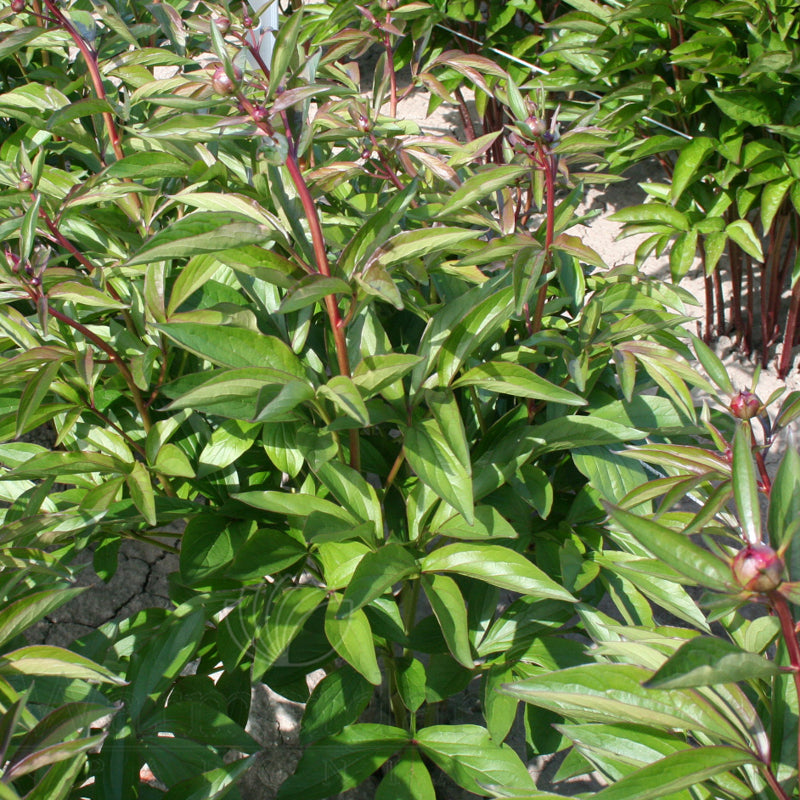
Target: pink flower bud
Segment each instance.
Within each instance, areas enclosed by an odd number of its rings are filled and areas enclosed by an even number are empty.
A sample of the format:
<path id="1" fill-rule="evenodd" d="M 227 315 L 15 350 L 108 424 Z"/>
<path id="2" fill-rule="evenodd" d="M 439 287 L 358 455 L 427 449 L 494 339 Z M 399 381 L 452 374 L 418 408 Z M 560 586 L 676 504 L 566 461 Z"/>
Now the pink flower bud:
<path id="1" fill-rule="evenodd" d="M 241 79 L 242 75 L 241 70 L 235 66 L 233 68 L 233 73 L 235 80 L 232 80 L 226 72 L 224 68 L 220 66 L 215 71 L 212 80 L 212 87 L 216 93 L 225 96 L 233 94 L 236 90 L 237 86 Z"/>
<path id="2" fill-rule="evenodd" d="M 754 394 L 748 390 L 743 390 L 732 398 L 729 408 L 734 417 L 744 420 L 753 418 L 758 415 L 762 408 L 762 404 L 759 398 Z"/>
<path id="3" fill-rule="evenodd" d="M 731 567 L 734 580 L 741 588 L 747 591 L 763 593 L 775 590 L 782 582 L 784 570 L 784 561 L 770 545 L 760 544 L 749 544 L 742 550 L 735 555 Z"/>

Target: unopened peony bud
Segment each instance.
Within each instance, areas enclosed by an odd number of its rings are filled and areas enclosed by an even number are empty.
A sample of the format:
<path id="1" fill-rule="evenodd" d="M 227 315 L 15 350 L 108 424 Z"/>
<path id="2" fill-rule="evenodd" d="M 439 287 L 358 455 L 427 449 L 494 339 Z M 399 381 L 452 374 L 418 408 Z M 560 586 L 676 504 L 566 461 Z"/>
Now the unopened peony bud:
<path id="1" fill-rule="evenodd" d="M 15 13 L 22 13 L 26 8 L 26 0 L 12 0 L 11 5 L 11 10 Z"/>
<path id="2" fill-rule="evenodd" d="M 731 567 L 734 580 L 745 591 L 764 593 L 777 589 L 782 582 L 784 570 L 784 561 L 770 545 L 760 544 L 749 544 L 734 557 Z"/>
<path id="3" fill-rule="evenodd" d="M 230 95 L 234 93 L 242 76 L 241 70 L 234 65 L 233 70 L 235 80 L 232 80 L 223 67 L 218 67 L 215 71 L 212 80 L 212 87 L 217 94 L 224 95 Z"/>
<path id="4" fill-rule="evenodd" d="M 732 398 L 729 408 L 734 417 L 744 420 L 753 418 L 758 415 L 762 408 L 762 404 L 759 398 L 753 393 L 748 390 L 743 390 Z"/>

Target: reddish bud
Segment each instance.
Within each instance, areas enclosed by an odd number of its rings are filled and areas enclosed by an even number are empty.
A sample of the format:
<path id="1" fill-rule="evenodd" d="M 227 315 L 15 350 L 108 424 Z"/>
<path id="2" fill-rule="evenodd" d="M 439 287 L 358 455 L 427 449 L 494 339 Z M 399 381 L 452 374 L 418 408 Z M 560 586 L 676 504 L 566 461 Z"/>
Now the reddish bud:
<path id="1" fill-rule="evenodd" d="M 12 0 L 11 5 L 11 10 L 15 13 L 22 13 L 26 8 L 26 0 Z"/>
<path id="2" fill-rule="evenodd" d="M 760 544 L 749 544 L 742 550 L 735 555 L 731 567 L 734 580 L 739 586 L 747 591 L 763 593 L 777 589 L 783 580 L 784 566 L 783 560 L 770 545 Z"/>
<path id="3" fill-rule="evenodd" d="M 254 110 L 252 115 L 255 122 L 263 122 L 269 119 L 269 111 L 265 107 L 261 106 L 257 106 Z"/>
<path id="4" fill-rule="evenodd" d="M 743 390 L 732 398 L 729 408 L 734 417 L 744 420 L 753 418 L 759 414 L 762 408 L 762 404 L 759 398 L 754 394 L 748 390 Z"/>
<path id="5" fill-rule="evenodd" d="M 29 191 L 33 188 L 32 176 L 24 169 L 20 171 L 17 187 L 19 191 Z"/>
<path id="6" fill-rule="evenodd" d="M 215 71 L 212 80 L 212 87 L 216 93 L 225 96 L 233 94 L 236 90 L 238 84 L 242 76 L 241 70 L 234 65 L 233 70 L 234 80 L 228 75 L 223 67 L 218 67 Z"/>
<path id="7" fill-rule="evenodd" d="M 226 17 L 216 17 L 213 21 L 220 33 L 224 36 L 229 31 L 231 24 L 230 19 Z"/>
<path id="8" fill-rule="evenodd" d="M 544 121 L 534 116 L 529 116 L 526 120 L 526 124 L 530 129 L 534 137 L 538 138 L 546 134 L 547 128 Z"/>

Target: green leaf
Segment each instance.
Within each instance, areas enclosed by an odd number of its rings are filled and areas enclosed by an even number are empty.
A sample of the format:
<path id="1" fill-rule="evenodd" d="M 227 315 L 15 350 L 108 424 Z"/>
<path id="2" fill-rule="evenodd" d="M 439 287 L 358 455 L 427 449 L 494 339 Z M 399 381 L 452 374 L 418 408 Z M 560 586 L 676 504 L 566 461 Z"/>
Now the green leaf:
<path id="1" fill-rule="evenodd" d="M 277 530 L 263 528 L 254 532 L 243 545 L 237 547 L 233 562 L 225 571 L 226 577 L 238 580 L 247 580 L 257 577 L 262 578 L 267 575 L 271 575 L 297 563 L 307 555 L 306 546 L 291 535 Z"/>
<path id="2" fill-rule="evenodd" d="M 541 377 L 531 370 L 519 364 L 497 361 L 490 361 L 470 369 L 453 383 L 453 388 L 473 385 L 500 394 L 507 394 L 518 397 L 537 399 L 573 406 L 582 406 L 587 404 L 585 399 Z"/>
<path id="3" fill-rule="evenodd" d="M 252 446 L 260 430 L 260 425 L 251 424 L 238 420 L 232 419 L 223 421 L 200 452 L 197 474 L 198 479 L 220 469 L 223 469 L 233 463 Z"/>
<path id="4" fill-rule="evenodd" d="M 368 604 L 392 586 L 418 571 L 419 567 L 416 561 L 406 548 L 397 543 L 389 542 L 375 551 L 367 553 L 359 562 L 347 586 L 342 603 L 343 614 L 348 615 Z"/>
<path id="5" fill-rule="evenodd" d="M 346 726 L 356 722 L 373 697 L 374 687 L 347 664 L 324 676 L 314 689 L 304 711 L 300 732 L 300 744 L 307 745 L 324 737 L 338 733 Z"/>
<path id="6" fill-rule="evenodd" d="M 698 232 L 696 227 L 686 232 L 679 234 L 673 243 L 670 253 L 670 267 L 672 280 L 676 283 L 680 282 L 690 270 L 693 264 L 696 255 L 698 238 Z"/>
<path id="7" fill-rule="evenodd" d="M 496 191 L 512 185 L 516 180 L 531 172 L 528 166 L 503 165 L 501 166 L 490 166 L 479 171 L 467 180 L 450 195 L 438 213 L 439 217 L 448 216 L 461 209 L 470 205 Z"/>
<path id="8" fill-rule="evenodd" d="M 448 444 L 442 430 L 435 420 L 428 419 L 417 423 L 406 431 L 404 440 L 406 457 L 409 464 L 423 482 L 463 515 L 470 525 L 474 519 L 474 506 L 471 469 L 463 464 Z"/>
<path id="9" fill-rule="evenodd" d="M 409 749 L 404 751 L 399 760 L 383 778 L 374 795 L 374 800 L 435 800 L 436 794 L 430 774 L 417 750 Z"/>
<path id="10" fill-rule="evenodd" d="M 355 367 L 352 378 L 353 382 L 367 399 L 389 387 L 406 375 L 421 361 L 421 357 L 411 354 L 393 353 L 384 355 L 366 356 Z"/>
<path id="11" fill-rule="evenodd" d="M 61 647 L 46 645 L 35 645 L 23 647 L 7 652 L 0 657 L 0 675 L 55 676 L 67 678 L 95 681 L 117 685 L 124 685 L 125 681 L 106 668 L 89 659 Z"/>
<path id="12" fill-rule="evenodd" d="M 272 422 L 291 421 L 298 416 L 297 407 L 315 398 L 315 391 L 309 382 L 297 380 L 292 380 L 282 385 L 265 385 L 260 391 L 257 399 L 255 421 L 268 421 Z"/>
<path id="13" fill-rule="evenodd" d="M 217 253 L 226 249 L 262 243 L 275 236 L 273 230 L 266 225 L 241 217 L 236 214 L 204 211 L 197 211 L 173 222 L 150 238 L 126 263 L 130 266 L 173 258 L 186 258 L 205 253 Z"/>
<path id="14" fill-rule="evenodd" d="M 518 700 L 499 691 L 501 685 L 514 679 L 512 667 L 502 663 L 497 663 L 490 666 L 488 670 L 484 673 L 482 691 L 482 702 L 488 730 L 493 740 L 497 742 L 502 742 L 510 732 L 517 714 Z"/>
<path id="15" fill-rule="evenodd" d="M 499 511 L 492 506 L 480 505 L 475 508 L 475 517 L 471 526 L 462 515 L 458 514 L 447 516 L 445 507 L 441 507 L 430 523 L 430 532 L 450 538 L 464 540 L 505 539 L 515 539 L 519 537 L 515 528 L 503 518 Z"/>
<path id="16" fill-rule="evenodd" d="M 475 725 L 460 724 L 425 727 L 417 733 L 416 739 L 421 753 L 430 759 L 459 785 L 468 790 L 483 795 L 485 786 L 495 784 L 499 786 L 535 790 L 533 782 L 524 764 L 509 746 L 498 744 L 491 739 L 486 729 Z"/>
<path id="17" fill-rule="evenodd" d="M 338 593 L 333 593 L 329 598 L 325 616 L 325 633 L 331 645 L 337 653 L 367 679 L 372 685 L 379 686 L 383 680 L 376 657 L 371 628 L 367 617 L 363 610 L 350 611 L 342 608 L 344 597 Z M 342 618 L 343 611 L 347 615 Z"/>
<path id="18" fill-rule="evenodd" d="M 649 688 L 662 689 L 685 688 L 743 681 L 760 678 L 770 679 L 780 672 L 778 666 L 760 655 L 742 650 L 733 643 L 717 638 L 699 637 L 690 640 L 681 646 L 656 672 L 644 685 Z"/>
<path id="19" fill-rule="evenodd" d="M 302 492 L 266 491 L 250 491 L 233 494 L 232 497 L 253 507 L 274 513 L 302 517 L 307 517 L 315 512 L 335 517 L 355 527 L 357 523 L 356 519 L 345 509 L 329 500 Z"/>
<path id="20" fill-rule="evenodd" d="M 423 573 L 450 572 L 474 578 L 496 586 L 528 595 L 551 598 L 575 603 L 575 598 L 524 556 L 509 548 L 498 545 L 480 545 L 472 543 L 454 543 L 438 548 L 427 555 L 420 563 Z"/>
<path id="21" fill-rule="evenodd" d="M 609 221 L 637 224 L 637 225 L 660 224 L 667 225 L 679 231 L 688 231 L 690 227 L 688 217 L 670 205 L 654 202 L 646 204 L 633 206 L 619 210 L 608 217 Z"/>
<path id="22" fill-rule="evenodd" d="M 738 423 L 733 441 L 732 472 L 733 491 L 739 518 L 746 541 L 751 544 L 761 543 L 761 516 L 758 491 L 752 452 L 749 426 Z"/>
<path id="23" fill-rule="evenodd" d="M 306 621 L 326 597 L 324 590 L 314 586 L 289 586 L 269 605 L 269 615 L 265 623 L 263 632 L 256 642 L 256 647 L 252 670 L 253 680 L 259 680 L 266 670 L 273 666 L 298 634 Z"/>
<path id="24" fill-rule="evenodd" d="M 699 786 L 703 781 L 720 773 L 732 770 L 745 764 L 757 763 L 758 759 L 752 754 L 740 748 L 724 746 L 706 746 L 676 752 L 623 777 L 610 786 L 593 795 L 598 800 L 649 800 L 675 794 L 683 790 Z"/>
<path id="25" fill-rule="evenodd" d="M 800 563 L 795 563 L 791 555 L 797 551 L 796 522 L 800 517 L 800 454 L 791 447 L 786 451 L 773 481 L 769 499 L 768 526 L 771 541 L 777 549 L 789 542 L 787 565 L 790 577 L 794 581 L 800 579 Z"/>
<path id="26" fill-rule="evenodd" d="M 779 121 L 780 117 L 777 100 L 770 97 L 767 93 L 733 89 L 725 91 L 716 91 L 708 89 L 707 93 L 711 99 L 726 116 L 738 122 L 743 122 L 753 126 L 768 125 Z"/>
<path id="27" fill-rule="evenodd" d="M 158 734 L 169 733 L 178 737 L 191 739 L 207 746 L 233 749 L 250 754 L 257 752 L 260 748 L 257 742 L 236 723 L 217 709 L 201 701 L 180 701 L 170 703 L 164 708 L 142 722 L 140 730 L 144 732 L 149 730 Z"/>
<path id="28" fill-rule="evenodd" d="M 732 396 L 736 393 L 727 371 L 723 363 L 716 354 L 699 337 L 692 335 L 692 344 L 698 359 L 706 371 L 713 382 L 724 392 Z"/>
<path id="29" fill-rule="evenodd" d="M 298 37 L 302 27 L 303 11 L 302 7 L 283 20 L 277 32 L 270 64 L 270 79 L 267 99 L 275 98 L 278 87 L 285 86 L 288 82 L 287 70 L 292 60 L 296 55 Z"/>
<path id="30" fill-rule="evenodd" d="M 342 375 L 332 377 L 328 382 L 317 389 L 317 396 L 327 398 L 342 412 L 353 419 L 362 427 L 370 426 L 369 413 L 358 388 L 350 377 Z"/>
<path id="31" fill-rule="evenodd" d="M 674 167 L 670 192 L 670 200 L 674 203 L 680 198 L 684 191 L 697 175 L 708 155 L 715 150 L 715 144 L 713 139 L 703 136 L 695 136 L 692 140 L 683 146 L 680 151 Z"/>
<path id="32" fill-rule="evenodd" d="M 726 228 L 726 234 L 731 239 L 749 255 L 758 261 L 763 261 L 764 257 L 761 243 L 754 231 L 750 222 L 744 219 L 738 219 L 730 223 Z"/>
<path id="33" fill-rule="evenodd" d="M 364 723 L 349 726 L 339 733 L 311 744 L 304 752 L 295 773 L 282 784 L 277 796 L 278 800 L 322 800 L 357 786 L 376 771 L 393 755 L 408 743 L 408 735 L 401 728 L 377 724 Z"/>
<path id="34" fill-rule="evenodd" d="M 366 263 L 363 271 L 366 272 L 378 265 L 386 269 L 397 264 L 406 263 L 415 258 L 421 258 L 430 254 L 440 252 L 452 257 L 454 250 L 470 250 L 473 242 L 479 241 L 475 230 L 451 226 L 442 226 L 426 229 L 400 232 L 391 237 L 388 241 L 376 250 Z"/>
<path id="35" fill-rule="evenodd" d="M 205 615 L 203 609 L 180 605 L 160 626 L 157 637 L 150 639 L 143 647 L 132 654 L 128 677 L 130 685 L 127 691 L 127 711 L 133 721 L 137 720 L 148 702 L 160 691 L 165 691 L 192 658 L 203 634 L 205 625 Z"/>
<path id="36" fill-rule="evenodd" d="M 327 296 L 339 294 L 350 295 L 352 290 L 349 284 L 340 278 L 315 274 L 307 275 L 302 278 L 290 288 L 280 305 L 278 313 L 284 314 L 297 311 L 323 299 Z"/>
<path id="37" fill-rule="evenodd" d="M 346 509 L 359 521 L 373 523 L 376 533 L 383 533 L 383 518 L 382 509 L 375 490 L 358 471 L 340 462 L 333 460 L 319 465 L 314 471 L 325 486 L 342 505 Z"/>
<path id="38" fill-rule="evenodd" d="M 702 586 L 718 591 L 727 592 L 731 576 L 729 566 L 705 549 L 694 543 L 689 537 L 646 518 L 637 516 L 618 507 L 606 505 L 608 512 L 615 521 L 656 557 L 661 559 L 680 574 Z"/>
<path id="39" fill-rule="evenodd" d="M 264 335 L 249 329 L 227 326 L 206 325 L 195 323 L 167 323 L 153 326 L 178 344 L 199 356 L 219 365 L 234 368 L 257 367 L 270 367 L 284 372 L 293 377 L 305 379 L 305 371 L 301 363 L 289 346 L 276 337 Z"/>
<path id="40" fill-rule="evenodd" d="M 435 616 L 438 621 L 450 652 L 458 663 L 468 669 L 474 669 L 475 661 L 471 652 L 466 604 L 456 582 L 446 575 L 434 574 L 423 574 L 421 578 L 421 584 Z"/>
<path id="41" fill-rule="evenodd" d="M 0 647 L 19 635 L 30 629 L 34 624 L 84 591 L 85 587 L 51 589 L 30 594 L 7 604 L 0 611 Z"/>
<path id="42" fill-rule="evenodd" d="M 166 793 L 162 795 L 163 800 L 219 800 L 228 794 L 237 781 L 252 764 L 253 757 L 242 759 L 238 759 L 229 764 L 209 770 L 173 785 Z"/>
<path id="43" fill-rule="evenodd" d="M 29 420 L 35 413 L 48 393 L 61 367 L 62 360 L 54 360 L 44 365 L 34 375 L 26 385 L 20 396 L 16 425 L 16 436 L 20 437 L 26 429 Z"/>
<path id="44" fill-rule="evenodd" d="M 131 470 L 125 479 L 133 501 L 139 511 L 149 525 L 154 526 L 158 523 L 156 511 L 155 496 L 149 473 L 145 465 L 138 461 L 133 463 Z"/>
<path id="45" fill-rule="evenodd" d="M 410 656 L 406 656 L 395 660 L 397 688 L 403 703 L 409 711 L 416 712 L 426 700 L 426 669 L 420 661 Z"/>
<path id="46" fill-rule="evenodd" d="M 533 705 L 551 710 L 575 720 L 636 724 L 666 730 L 701 731 L 739 745 L 745 744 L 742 733 L 700 693 L 689 689 L 652 690 L 641 685 L 652 676 L 652 672 L 641 667 L 628 664 L 594 663 L 564 669 L 532 677 L 516 683 L 503 686 L 502 691 Z"/>
<path id="47" fill-rule="evenodd" d="M 237 523 L 221 515 L 212 513 L 196 514 L 188 521 L 181 540 L 180 567 L 181 578 L 191 585 L 201 583 L 217 572 L 221 571 L 232 562 L 238 549 L 247 538 L 247 523 Z"/>
<path id="48" fill-rule="evenodd" d="M 184 452 L 177 445 L 170 443 L 166 443 L 159 449 L 154 466 L 155 471 L 168 476 L 194 478 L 196 475 L 195 471 Z"/>

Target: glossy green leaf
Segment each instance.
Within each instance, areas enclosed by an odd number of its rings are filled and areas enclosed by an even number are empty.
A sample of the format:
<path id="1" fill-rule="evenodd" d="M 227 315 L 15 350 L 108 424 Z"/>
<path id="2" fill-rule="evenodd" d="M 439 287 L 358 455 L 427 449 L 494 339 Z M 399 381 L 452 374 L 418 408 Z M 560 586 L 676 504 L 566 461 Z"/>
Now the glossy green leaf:
<path id="1" fill-rule="evenodd" d="M 354 384 L 358 387 L 365 399 L 369 398 L 395 383 L 407 374 L 421 361 L 421 357 L 411 354 L 392 354 L 365 356 L 355 367 L 352 378 Z"/>
<path id="2" fill-rule="evenodd" d="M 435 800 L 436 794 L 430 774 L 417 750 L 407 749 L 388 773 L 384 776 L 375 793 L 375 800 Z"/>
<path id="3" fill-rule="evenodd" d="M 754 231 L 751 224 L 747 220 L 739 219 L 730 223 L 726 228 L 726 234 L 731 239 L 749 255 L 758 261 L 763 261 L 764 257 L 761 243 Z"/>
<path id="4" fill-rule="evenodd" d="M 197 211 L 189 214 L 154 235 L 126 263 L 131 266 L 172 258 L 187 258 L 204 253 L 216 253 L 222 250 L 253 244 L 263 243 L 274 235 L 268 226 L 228 213 Z"/>
<path id="5" fill-rule="evenodd" d="M 348 283 L 340 278 L 323 276 L 315 273 L 302 278 L 290 288 L 280 305 L 278 312 L 284 314 L 294 312 L 319 301 L 323 300 L 326 296 L 340 294 L 348 295 L 352 293 L 352 289 Z"/>
<path id="6" fill-rule="evenodd" d="M 200 452 L 197 476 L 202 477 L 232 464 L 252 446 L 260 430 L 260 426 L 251 424 L 238 420 L 224 420 L 213 433 L 210 439 Z"/>
<path id="7" fill-rule="evenodd" d="M 271 575 L 295 564 L 307 556 L 307 550 L 305 545 L 290 535 L 277 530 L 265 528 L 255 531 L 242 546 L 236 547 L 233 561 L 225 572 L 226 577 L 241 580 Z"/>
<path id="8" fill-rule="evenodd" d="M 660 224 L 667 225 L 679 231 L 689 231 L 690 225 L 686 215 L 671 206 L 655 202 L 646 204 L 631 206 L 615 212 L 608 217 L 609 221 L 637 224 L 637 225 Z"/>
<path id="9" fill-rule="evenodd" d="M 416 712 L 426 700 L 426 669 L 420 661 L 410 656 L 406 656 L 395 660 L 395 675 L 398 691 L 404 705 L 410 712 Z"/>
<path id="10" fill-rule="evenodd" d="M 494 742 L 486 729 L 475 725 L 459 724 L 426 727 L 418 731 L 416 738 L 420 751 L 432 761 L 460 786 L 470 791 L 484 794 L 483 787 L 494 784 L 507 787 L 536 789 L 524 764 L 509 746 Z"/>
<path id="11" fill-rule="evenodd" d="M 709 154 L 715 150 L 714 140 L 705 136 L 696 136 L 681 148 L 673 170 L 672 181 L 670 192 L 670 200 L 674 203 L 680 198 L 688 185 L 695 179 Z"/>
<path id="12" fill-rule="evenodd" d="M 734 89 L 725 91 L 716 91 L 708 89 L 707 94 L 724 115 L 736 121 L 756 126 L 767 125 L 777 121 L 779 114 L 777 100 L 774 100 L 765 93 Z"/>
<path id="13" fill-rule="evenodd" d="M 256 403 L 256 410 L 254 421 L 267 421 L 272 422 L 291 421 L 297 417 L 300 412 L 296 411 L 298 407 L 312 400 L 315 396 L 314 388 L 308 382 L 299 380 L 292 380 L 281 385 L 265 385 L 260 389 Z"/>
<path id="14" fill-rule="evenodd" d="M 275 337 L 264 335 L 248 329 L 228 326 L 205 325 L 196 323 L 168 323 L 154 326 L 179 345 L 201 357 L 219 365 L 236 368 L 251 367 L 270 367 L 298 378 L 305 378 L 305 372 L 298 358 L 285 343 Z"/>
<path id="15" fill-rule="evenodd" d="M 294 774 L 282 784 L 277 796 L 278 800 L 323 800 L 358 785 L 382 766 L 390 757 L 407 744 L 409 736 L 400 728 L 379 724 L 363 723 L 349 726 L 339 733 L 311 744 L 304 752 Z"/>
<path id="16" fill-rule="evenodd" d="M 581 406 L 587 404 L 585 399 L 541 377 L 531 370 L 519 364 L 496 361 L 490 361 L 472 368 L 453 383 L 453 388 L 464 386 L 476 386 L 500 394 L 509 394 L 513 396 L 536 399 L 572 406 Z"/>
<path id="17" fill-rule="evenodd" d="M 0 645 L 3 645 L 31 628 L 34 624 L 84 591 L 82 587 L 60 588 L 41 591 L 26 595 L 5 605 L 0 611 Z"/>
<path id="18" fill-rule="evenodd" d="M 180 701 L 171 703 L 141 723 L 141 731 L 151 730 L 159 734 L 168 733 L 193 740 L 212 747 L 229 748 L 250 754 L 259 750 L 259 744 L 236 723 L 217 709 L 201 701 Z"/>
<path id="19" fill-rule="evenodd" d="M 124 686 L 125 681 L 103 666 L 91 660 L 64 648 L 50 645 L 32 645 L 23 647 L 4 653 L 0 659 L 0 675 L 55 676 L 101 682 Z"/>
<path id="20" fill-rule="evenodd" d="M 201 583 L 215 573 L 225 569 L 233 560 L 239 547 L 243 544 L 247 536 L 246 525 L 212 513 L 194 515 L 187 523 L 181 542 L 180 563 L 180 572 L 182 579 L 191 585 Z"/>
<path id="21" fill-rule="evenodd" d="M 160 628 L 158 637 L 151 638 L 140 650 L 134 651 L 127 677 L 130 683 L 127 692 L 126 709 L 132 720 L 137 720 L 148 702 L 160 691 L 165 691 L 170 684 L 180 673 L 193 656 L 203 634 L 205 623 L 205 615 L 202 609 L 180 606 Z"/>
<path id="22" fill-rule="evenodd" d="M 551 710 L 575 720 L 637 724 L 667 730 L 701 730 L 711 735 L 741 746 L 743 742 L 743 735 L 727 718 L 696 691 L 685 689 L 653 690 L 642 685 L 653 673 L 641 667 L 627 664 L 595 663 L 555 671 L 503 686 L 503 691 L 528 703 Z"/>
<path id="23" fill-rule="evenodd" d="M 151 480 L 150 475 L 145 465 L 138 461 L 133 463 L 130 473 L 126 477 L 126 482 L 133 501 L 139 511 L 149 525 L 154 526 L 158 523 L 156 511 L 155 495 Z"/>
<path id="24" fill-rule="evenodd" d="M 163 795 L 164 800 L 219 800 L 228 794 L 235 783 L 252 764 L 253 757 L 243 759 L 238 759 L 223 766 L 211 769 L 175 784 L 172 788 Z"/>
<path id="25" fill-rule="evenodd" d="M 381 546 L 378 550 L 367 553 L 359 562 L 347 586 L 342 603 L 342 614 L 348 615 L 361 608 L 393 586 L 416 572 L 419 568 L 415 559 L 407 549 L 400 544 L 391 542 Z"/>
<path id="26" fill-rule="evenodd" d="M 478 172 L 467 180 L 450 195 L 438 213 L 439 217 L 448 216 L 459 210 L 492 193 L 505 187 L 514 185 L 515 181 L 529 172 L 529 168 L 525 166 L 508 165 L 496 166 L 492 165 Z"/>
<path id="27" fill-rule="evenodd" d="M 317 587 L 309 586 L 288 586 L 269 606 L 269 615 L 264 624 L 264 628 L 256 644 L 252 670 L 253 680 L 258 680 L 266 670 L 273 666 L 295 638 L 308 618 L 325 599 L 325 591 Z"/>
<path id="28" fill-rule="evenodd" d="M 463 597 L 455 581 L 447 575 L 437 574 L 422 574 L 421 585 L 439 624 L 451 654 L 458 663 L 468 669 L 473 669 L 475 664 L 470 647 L 467 610 Z"/>
<path id="29" fill-rule="evenodd" d="M 734 644 L 721 639 L 708 637 L 699 637 L 690 640 L 681 646 L 657 671 L 651 678 L 646 681 L 645 686 L 658 689 L 696 687 L 761 678 L 768 680 L 779 673 L 779 668 L 772 662 L 760 655 L 742 650 Z"/>
<path id="30" fill-rule="evenodd" d="M 692 344 L 698 359 L 706 371 L 713 382 L 724 392 L 731 396 L 736 393 L 726 368 L 714 351 L 698 337 L 692 336 Z"/>
<path id="31" fill-rule="evenodd" d="M 471 470 L 458 458 L 449 445 L 438 423 L 434 420 L 428 419 L 417 423 L 405 432 L 405 452 L 409 464 L 423 482 L 464 516 L 469 524 L 474 520 L 474 508 Z"/>
<path id="32" fill-rule="evenodd" d="M 481 545 L 473 543 L 454 543 L 438 548 L 427 555 L 420 563 L 423 573 L 450 572 L 478 579 L 495 586 L 524 594 L 574 602 L 572 595 L 560 586 L 524 556 L 509 548 L 498 545 Z"/>
<path id="33" fill-rule="evenodd" d="M 620 508 L 608 505 L 607 509 L 613 520 L 629 533 L 655 556 L 663 561 L 688 579 L 708 588 L 719 591 L 726 591 L 731 579 L 729 566 L 705 549 L 694 543 L 689 537 L 644 517 L 637 516 Z"/>
<path id="34" fill-rule="evenodd" d="M 256 508 L 278 514 L 286 514 L 291 516 L 306 517 L 316 512 L 329 515 L 339 519 L 354 526 L 357 524 L 355 518 L 345 509 L 329 500 L 302 492 L 264 491 L 250 491 L 232 495 L 234 498 Z"/>
<path id="35" fill-rule="evenodd" d="M 452 256 L 452 252 L 469 250 L 477 238 L 474 230 L 450 226 L 443 226 L 427 229 L 401 232 L 394 235 L 373 253 L 365 266 L 364 273 L 376 265 L 387 268 L 438 252 Z"/>
<path id="36" fill-rule="evenodd" d="M 300 732 L 300 743 L 307 745 L 326 736 L 337 734 L 346 726 L 356 722 L 374 695 L 374 687 L 361 675 L 346 664 L 323 677 L 314 689 L 304 711 Z"/>
<path id="37" fill-rule="evenodd" d="M 718 774 L 746 764 L 751 764 L 757 761 L 754 755 L 740 748 L 717 745 L 690 749 L 671 754 L 624 777 L 609 787 L 595 794 L 597 800 L 649 800 L 674 794 L 682 790 L 698 786 L 701 782 Z"/>
<path id="38" fill-rule="evenodd" d="M 670 253 L 670 265 L 672 280 L 677 283 L 681 281 L 690 270 L 694 262 L 697 250 L 698 232 L 696 227 L 686 232 L 679 234 L 676 238 L 672 246 Z"/>
<path id="39" fill-rule="evenodd" d="M 732 476 L 734 496 L 743 533 L 747 542 L 753 544 L 761 543 L 761 516 L 758 491 L 752 452 L 749 428 L 741 423 L 737 425 L 733 443 Z"/>
<path id="40" fill-rule="evenodd" d="M 325 633 L 333 649 L 348 663 L 374 685 L 381 685 L 382 675 L 377 661 L 371 628 L 367 617 L 363 610 L 350 611 L 343 607 L 344 596 L 334 592 L 329 598 L 325 616 Z"/>
<path id="41" fill-rule="evenodd" d="M 317 391 L 318 396 L 328 399 L 341 411 L 354 420 L 362 427 L 370 426 L 369 413 L 358 388 L 349 376 L 339 375 L 331 378 L 328 383 L 319 387 Z"/>

